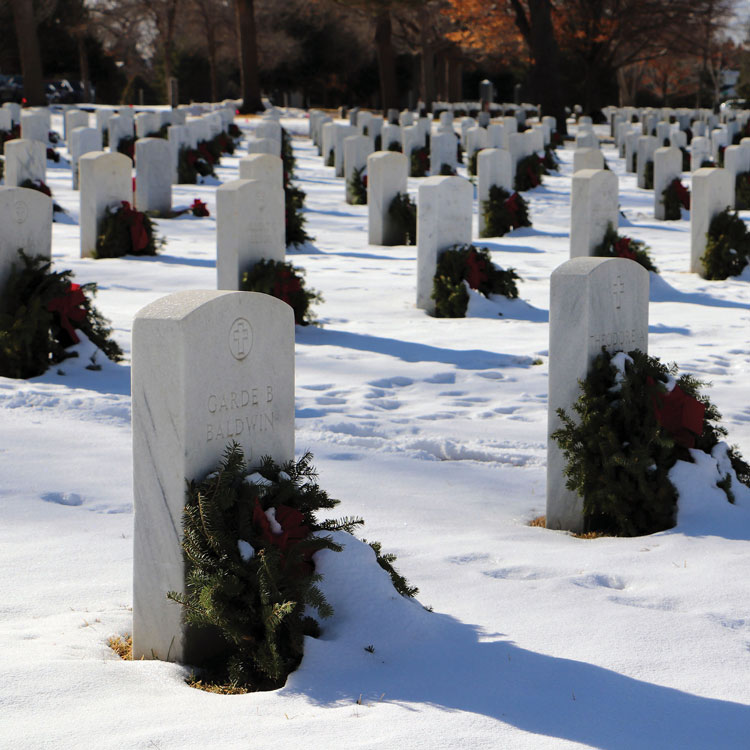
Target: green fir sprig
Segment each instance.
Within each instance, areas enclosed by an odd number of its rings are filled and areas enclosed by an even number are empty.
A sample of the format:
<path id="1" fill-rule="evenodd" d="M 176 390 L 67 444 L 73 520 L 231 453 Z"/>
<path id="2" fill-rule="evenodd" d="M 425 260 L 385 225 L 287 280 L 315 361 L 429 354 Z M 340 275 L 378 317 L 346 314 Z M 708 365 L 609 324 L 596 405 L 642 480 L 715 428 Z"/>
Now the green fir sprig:
<path id="1" fill-rule="evenodd" d="M 736 212 L 728 207 L 721 212 L 715 215 L 710 223 L 708 232 L 706 236 L 706 248 L 701 260 L 705 268 L 705 278 L 712 280 L 723 280 L 730 276 L 735 276 L 740 274 L 748 263 L 750 252 L 750 235 L 744 222 Z"/>
<path id="2" fill-rule="evenodd" d="M 650 248 L 642 241 L 619 235 L 610 222 L 601 243 L 593 249 L 592 255 L 598 257 L 627 258 L 640 264 L 648 271 L 658 273 L 658 269 L 653 262 L 649 252 Z"/>
<path id="3" fill-rule="evenodd" d="M 388 210 L 389 217 L 395 227 L 395 233 L 399 239 L 393 244 L 400 244 L 411 245 L 416 244 L 417 218 L 417 208 L 416 203 L 412 200 L 408 194 L 399 192 L 392 200 Z"/>
<path id="4" fill-rule="evenodd" d="M 488 199 L 481 204 L 484 222 L 480 232 L 480 237 L 496 237 L 504 235 L 513 229 L 532 225 L 529 217 L 527 201 L 518 193 L 511 194 L 498 185 L 491 185 L 489 192 Z"/>
<path id="5" fill-rule="evenodd" d="M 366 175 L 364 174 L 366 170 L 366 165 L 358 169 L 354 169 L 348 183 L 349 190 L 351 197 L 351 203 L 354 205 L 367 205 L 367 194 Z"/>

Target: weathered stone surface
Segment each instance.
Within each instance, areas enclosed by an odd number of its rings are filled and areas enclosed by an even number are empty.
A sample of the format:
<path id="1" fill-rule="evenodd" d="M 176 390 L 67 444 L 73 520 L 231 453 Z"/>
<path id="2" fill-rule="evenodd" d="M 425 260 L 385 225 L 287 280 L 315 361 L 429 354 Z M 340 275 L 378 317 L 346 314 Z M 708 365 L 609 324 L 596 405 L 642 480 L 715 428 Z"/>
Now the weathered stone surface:
<path id="1" fill-rule="evenodd" d="M 138 211 L 154 211 L 165 214 L 171 211 L 172 205 L 172 154 L 168 142 L 161 138 L 139 138 L 136 142 L 135 148 L 136 182 L 135 203 Z"/>
<path id="2" fill-rule="evenodd" d="M 10 140 L 5 143 L 4 150 L 5 157 L 4 178 L 5 185 L 9 187 L 19 186 L 28 179 L 33 181 L 37 180 L 46 181 L 46 145 L 39 140 L 22 138 Z"/>
<path id="3" fill-rule="evenodd" d="M 368 243 L 375 245 L 393 245 L 403 241 L 397 235 L 392 221 L 389 216 L 389 206 L 398 193 L 407 193 L 408 158 L 402 152 L 380 151 L 369 155 L 367 162 L 368 184 L 367 190 L 368 200 Z"/>
<path id="4" fill-rule="evenodd" d="M 594 250 L 602 241 L 609 225 L 617 230 L 619 214 L 618 209 L 619 203 L 618 180 L 613 171 L 585 169 L 574 173 L 572 180 L 571 205 L 570 258 L 591 256 Z"/>

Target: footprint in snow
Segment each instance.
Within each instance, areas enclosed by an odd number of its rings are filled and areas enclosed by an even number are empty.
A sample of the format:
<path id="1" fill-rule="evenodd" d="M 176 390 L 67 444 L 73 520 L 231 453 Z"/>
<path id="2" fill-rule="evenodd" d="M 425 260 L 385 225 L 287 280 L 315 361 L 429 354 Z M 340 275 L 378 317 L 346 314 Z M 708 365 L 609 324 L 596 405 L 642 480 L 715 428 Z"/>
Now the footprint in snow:
<path id="1" fill-rule="evenodd" d="M 49 492 L 42 495 L 41 497 L 44 501 L 66 506 L 78 506 L 82 505 L 83 501 L 82 497 L 76 493 Z"/>

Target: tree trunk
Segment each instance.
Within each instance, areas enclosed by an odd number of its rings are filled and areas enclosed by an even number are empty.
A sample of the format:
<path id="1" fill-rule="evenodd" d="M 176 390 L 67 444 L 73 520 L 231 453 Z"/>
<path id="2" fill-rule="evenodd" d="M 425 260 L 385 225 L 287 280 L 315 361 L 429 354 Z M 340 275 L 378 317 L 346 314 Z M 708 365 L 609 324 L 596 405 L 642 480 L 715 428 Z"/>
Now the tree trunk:
<path id="1" fill-rule="evenodd" d="M 435 69 L 435 46 L 428 31 L 429 23 L 429 16 L 424 7 L 420 12 L 420 23 L 421 95 L 425 107 L 428 112 L 432 112 L 432 106 L 436 96 Z"/>
<path id="2" fill-rule="evenodd" d="M 240 63 L 242 94 L 243 102 L 241 112 L 245 114 L 260 112 L 264 109 L 261 98 L 259 75 L 259 68 L 257 38 L 257 32 L 254 13 L 254 0 L 236 0 L 236 9 L 237 27 L 240 56 Z"/>
<path id="3" fill-rule="evenodd" d="M 215 36 L 215 31 L 212 26 L 207 29 L 207 43 L 210 81 L 211 101 L 214 102 L 219 101 L 217 71 L 217 46 Z"/>
<path id="4" fill-rule="evenodd" d="M 375 40 L 380 79 L 381 99 L 381 108 L 385 114 L 389 108 L 398 108 L 398 95 L 396 86 L 395 63 L 395 56 L 392 43 L 392 29 L 390 13 L 387 9 L 379 14 L 376 20 Z"/>
<path id="5" fill-rule="evenodd" d="M 530 44 L 533 61 L 530 77 L 532 94 L 535 98 L 534 103 L 540 103 L 544 114 L 554 116 L 557 121 L 557 133 L 567 134 L 565 111 L 561 96 L 560 75 L 559 77 L 560 63 L 559 48 L 554 34 L 551 16 L 551 0 L 529 0 Z"/>
<path id="6" fill-rule="evenodd" d="M 83 98 L 84 102 L 92 102 L 89 62 L 85 34 L 79 31 L 76 36 L 79 60 L 79 68 L 80 76 L 83 92 Z"/>
<path id="7" fill-rule="evenodd" d="M 22 72 L 24 80 L 24 97 L 27 103 L 33 106 L 43 106 L 47 103 L 44 92 L 42 68 L 36 23 L 33 11 L 33 3 L 29 0 L 12 0 L 12 6 Z"/>

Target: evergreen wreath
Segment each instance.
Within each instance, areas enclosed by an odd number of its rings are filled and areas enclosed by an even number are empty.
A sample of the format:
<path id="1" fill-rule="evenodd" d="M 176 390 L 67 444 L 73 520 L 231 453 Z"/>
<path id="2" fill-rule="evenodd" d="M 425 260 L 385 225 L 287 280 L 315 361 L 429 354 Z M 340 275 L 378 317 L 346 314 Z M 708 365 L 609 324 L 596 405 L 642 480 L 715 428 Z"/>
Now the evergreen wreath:
<path id="1" fill-rule="evenodd" d="M 666 220 L 678 220 L 682 218 L 681 209 L 690 210 L 690 191 L 684 186 L 679 178 L 674 178 L 662 192 L 662 200 L 664 204 Z"/>
<path id="2" fill-rule="evenodd" d="M 61 158 L 60 154 L 54 149 L 50 147 L 47 147 L 46 152 L 46 159 L 50 160 L 56 163 L 60 162 Z"/>
<path id="3" fill-rule="evenodd" d="M 82 330 L 89 340 L 111 360 L 118 361 L 122 358 L 122 350 L 111 338 L 112 330 L 93 304 L 92 299 L 98 289 L 94 283 L 79 285 L 72 282 L 72 271 L 51 271 L 51 260 L 38 256 L 30 257 L 19 249 L 19 262 L 13 265 L 0 298 L 0 376 L 16 378 L 30 378 L 43 374 L 49 366 L 57 364 L 70 357 L 78 356 L 77 352 L 66 350 L 71 346 L 80 342 L 76 330 Z M 90 365 L 89 369 L 98 369 L 97 365 Z"/>
<path id="4" fill-rule="evenodd" d="M 735 207 L 739 210 L 745 210 L 750 209 L 750 172 L 742 172 L 737 175 L 735 183 Z"/>
<path id="5" fill-rule="evenodd" d="M 382 150 L 382 135 L 379 133 L 375 136 L 374 141 L 374 149 L 376 152 Z"/>
<path id="6" fill-rule="evenodd" d="M 184 146 L 179 149 L 178 160 L 178 184 L 196 184 L 198 181 L 198 175 L 205 177 L 205 176 L 214 175 L 213 164 L 201 155 L 198 150 Z"/>
<path id="7" fill-rule="evenodd" d="M 442 163 L 440 169 L 440 176 L 456 176 L 457 172 L 455 168 L 449 164 L 445 163 Z"/>
<path id="8" fill-rule="evenodd" d="M 283 165 L 283 169 L 289 180 L 293 177 L 296 164 L 296 160 L 293 153 L 292 140 L 286 129 L 281 128 L 281 156 Z"/>
<path id="9" fill-rule="evenodd" d="M 430 152 L 428 147 L 420 147 L 411 151 L 410 162 L 410 177 L 422 177 L 426 176 L 429 170 L 430 158 Z"/>
<path id="10" fill-rule="evenodd" d="M 142 256 L 147 255 L 155 255 L 166 243 L 165 239 L 156 236 L 154 223 L 148 215 L 133 208 L 128 201 L 121 201 L 121 205 L 117 207 L 108 207 L 103 218 L 100 223 L 95 253 L 95 258 L 113 258 L 128 255 Z"/>
<path id="11" fill-rule="evenodd" d="M 718 149 L 717 167 L 722 168 L 724 167 L 724 158 L 725 146 L 721 144 Z"/>
<path id="12" fill-rule="evenodd" d="M 241 291 L 250 291 L 263 293 L 271 295 L 285 302 L 292 307 L 294 312 L 295 324 L 304 326 L 315 322 L 311 312 L 310 307 L 313 302 L 322 302 L 322 296 L 317 291 L 306 289 L 304 279 L 304 270 L 293 266 L 290 262 L 268 260 L 264 259 L 257 262 L 250 270 L 243 273 L 240 287 Z"/>
<path id="13" fill-rule="evenodd" d="M 740 274 L 748 263 L 750 252 L 750 235 L 744 222 L 737 213 L 728 208 L 714 216 L 710 223 L 708 232 L 705 252 L 701 259 L 706 271 L 706 278 L 710 280 L 723 280 L 730 276 L 735 276 Z"/>
<path id="14" fill-rule="evenodd" d="M 682 155 L 682 171 L 690 173 L 691 171 L 691 155 L 687 148 L 681 146 L 680 148 Z"/>
<path id="15" fill-rule="evenodd" d="M 640 264 L 648 271 L 659 273 L 658 269 L 653 262 L 649 252 L 649 247 L 642 241 L 619 235 L 610 222 L 602 242 L 593 249 L 593 256 L 598 257 L 627 258 Z"/>
<path id="16" fill-rule="evenodd" d="M 306 195 L 306 193 L 298 187 L 291 184 L 291 182 L 287 182 L 284 187 L 285 199 L 285 241 L 287 246 L 293 245 L 297 246 L 313 240 L 314 238 L 306 232 L 305 227 L 306 219 L 302 212 Z"/>
<path id="17" fill-rule="evenodd" d="M 402 152 L 402 146 L 400 142 L 396 141 L 391 141 L 388 146 L 388 151 L 397 152 Z"/>
<path id="18" fill-rule="evenodd" d="M 399 241 L 393 244 L 400 244 L 411 245 L 416 244 L 417 218 L 417 207 L 415 202 L 410 198 L 408 194 L 399 192 L 393 199 L 388 209 L 388 215 L 395 228 L 395 234 L 398 235 Z"/>
<path id="19" fill-rule="evenodd" d="M 0 151 L 4 151 L 4 146 L 5 142 L 9 140 L 20 139 L 21 137 L 21 133 L 20 124 L 15 124 L 17 125 L 12 126 L 11 130 L 0 130 L 0 146 L 3 146 L 3 147 Z"/>
<path id="20" fill-rule="evenodd" d="M 541 158 L 535 153 L 520 159 L 517 165 L 514 186 L 515 192 L 523 192 L 536 187 L 542 184 L 542 176 L 548 173 Z"/>
<path id="21" fill-rule="evenodd" d="M 700 166 L 702 168 L 715 168 L 716 166 L 715 162 L 711 159 L 703 159 Z"/>
<path id="22" fill-rule="evenodd" d="M 367 175 L 365 175 L 366 165 L 358 169 L 354 169 L 348 185 L 351 196 L 351 203 L 354 205 L 367 205 Z"/>
<path id="23" fill-rule="evenodd" d="M 512 268 L 505 270 L 497 267 L 492 263 L 489 251 L 485 248 L 478 248 L 472 245 L 456 245 L 441 252 L 438 258 L 431 297 L 435 300 L 435 317 L 454 318 L 465 317 L 469 296 L 464 282 L 487 297 L 492 294 L 505 296 L 510 299 L 518 298 L 518 290 L 515 282 L 520 278 Z"/>
<path id="24" fill-rule="evenodd" d="M 230 137 L 236 141 L 241 140 L 242 136 L 241 130 L 237 124 L 233 122 L 230 122 L 227 128 L 227 132 Z"/>
<path id="25" fill-rule="evenodd" d="M 305 635 L 317 637 L 321 628 L 311 612 L 328 619 L 334 612 L 317 585 L 322 580 L 311 557 L 322 548 L 340 552 L 342 548 L 326 532 L 342 531 L 349 533 L 364 522 L 358 518 L 318 521 L 316 512 L 339 505 L 318 484 L 310 453 L 280 466 L 268 457 L 261 458 L 261 466 L 248 470 L 241 447 L 234 442 L 226 448 L 220 467 L 200 482 L 189 481 L 183 518 L 184 534 L 182 544 L 187 566 L 186 593 L 169 592 L 167 596 L 182 605 L 186 623 L 218 631 L 227 645 L 224 655 L 207 666 L 215 680 L 230 681 L 234 686 L 257 690 L 280 688 L 302 659 Z M 380 544 L 370 543 L 381 566 L 389 572 L 398 592 L 409 597 L 417 592 L 392 568 L 393 555 L 381 555 Z"/>
<path id="26" fill-rule="evenodd" d="M 502 236 L 513 229 L 532 225 L 528 215 L 528 202 L 517 192 L 510 194 L 500 186 L 493 185 L 490 187 L 488 200 L 482 202 L 482 210 L 484 218 L 484 225 L 480 233 L 480 237 L 493 237 Z"/>
<path id="27" fill-rule="evenodd" d="M 543 160 L 544 168 L 548 171 L 557 171 L 559 167 L 559 161 L 557 157 L 553 146 L 549 145 L 545 145 L 544 150 L 544 156 Z M 609 169 L 608 168 L 605 162 L 605 169 Z"/>
<path id="28" fill-rule="evenodd" d="M 644 166 L 644 188 L 648 190 L 653 190 L 654 184 L 654 165 L 652 160 L 647 160 Z"/>
<path id="29" fill-rule="evenodd" d="M 325 163 L 325 166 L 330 167 L 334 167 L 335 165 L 335 153 L 334 149 L 330 149 Z"/>
<path id="30" fill-rule="evenodd" d="M 634 536 L 653 533 L 672 527 L 675 523 L 677 491 L 667 475 L 677 460 L 691 461 L 689 447 L 710 453 L 727 433 L 718 423 L 722 417 L 710 400 L 698 391 L 704 384 L 687 374 L 676 379 L 677 367 L 666 365 L 638 350 L 613 355 L 603 349 L 581 385 L 582 393 L 573 407 L 580 420 L 578 424 L 561 408 L 557 412 L 564 425 L 552 434 L 566 457 L 566 487 L 582 496 L 585 530 L 624 536 Z M 735 448 L 728 448 L 727 456 L 739 481 L 750 486 L 750 468 Z M 733 503 L 732 479 L 729 473 L 718 484 Z"/>
<path id="31" fill-rule="evenodd" d="M 478 169 L 478 151 L 473 151 L 469 157 L 467 163 L 467 171 L 470 176 L 476 176 Z"/>
<path id="32" fill-rule="evenodd" d="M 0 157 L 0 180 L 4 178 L 4 170 L 5 162 L 4 157 Z"/>
<path id="33" fill-rule="evenodd" d="M 456 135 L 457 142 L 456 159 L 458 164 L 463 164 L 464 162 L 463 157 L 464 151 L 458 134 L 454 134 Z"/>

